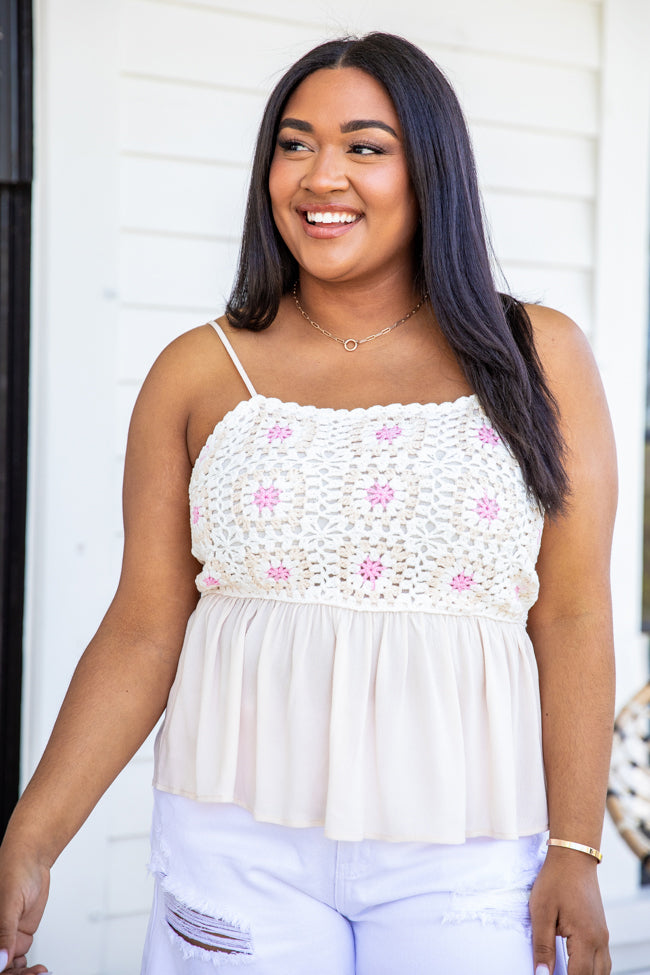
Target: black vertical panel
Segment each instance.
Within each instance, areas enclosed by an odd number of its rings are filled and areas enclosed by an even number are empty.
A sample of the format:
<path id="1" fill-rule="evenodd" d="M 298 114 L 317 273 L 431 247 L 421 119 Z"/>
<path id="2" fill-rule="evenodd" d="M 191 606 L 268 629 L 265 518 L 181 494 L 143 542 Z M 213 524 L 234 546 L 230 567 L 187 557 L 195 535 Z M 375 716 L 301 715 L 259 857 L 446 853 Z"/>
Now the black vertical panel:
<path id="1" fill-rule="evenodd" d="M 29 358 L 32 145 L 32 21 L 31 0 L 0 0 L 0 831 L 4 827 L 18 795 L 20 741 L 26 509 Z"/>

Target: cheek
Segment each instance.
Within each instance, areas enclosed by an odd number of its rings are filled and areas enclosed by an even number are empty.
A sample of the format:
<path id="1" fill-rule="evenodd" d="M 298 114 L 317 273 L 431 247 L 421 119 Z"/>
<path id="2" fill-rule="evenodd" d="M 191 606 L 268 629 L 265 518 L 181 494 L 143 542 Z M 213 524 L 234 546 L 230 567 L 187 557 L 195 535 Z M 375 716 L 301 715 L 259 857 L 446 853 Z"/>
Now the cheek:
<path id="1" fill-rule="evenodd" d="M 271 203 L 271 209 L 274 222 L 282 237 L 286 240 L 286 236 L 290 222 L 290 216 L 289 207 L 292 196 L 292 190 L 288 180 L 285 167 L 279 164 L 272 163 L 269 175 L 269 192 Z"/>
<path id="2" fill-rule="evenodd" d="M 276 228 L 288 249 L 293 253 L 292 234 L 295 234 L 295 228 L 292 228 L 290 206 L 294 191 L 290 182 L 290 175 L 282 161 L 276 162 L 274 158 L 271 164 L 268 183 L 272 217 Z"/>
<path id="3" fill-rule="evenodd" d="M 290 198 L 292 191 L 290 183 L 290 173 L 283 161 L 275 157 L 272 161 L 269 173 L 269 190 L 272 206 L 275 208 L 286 204 Z"/>
<path id="4" fill-rule="evenodd" d="M 387 213 L 397 222 L 403 221 L 409 223 L 418 221 L 419 211 L 414 191 L 409 178 L 403 167 L 399 165 L 380 174 L 373 174 L 366 183 L 365 194 L 369 206 L 384 214 L 384 218 Z"/>
<path id="5" fill-rule="evenodd" d="M 403 240 L 410 240 L 415 236 L 419 221 L 419 207 L 414 193 L 409 183 L 396 181 L 392 184 L 390 192 L 385 193 L 383 208 L 384 214 L 388 214 L 388 222 L 385 229 L 390 225 L 393 234 L 398 234 Z"/>

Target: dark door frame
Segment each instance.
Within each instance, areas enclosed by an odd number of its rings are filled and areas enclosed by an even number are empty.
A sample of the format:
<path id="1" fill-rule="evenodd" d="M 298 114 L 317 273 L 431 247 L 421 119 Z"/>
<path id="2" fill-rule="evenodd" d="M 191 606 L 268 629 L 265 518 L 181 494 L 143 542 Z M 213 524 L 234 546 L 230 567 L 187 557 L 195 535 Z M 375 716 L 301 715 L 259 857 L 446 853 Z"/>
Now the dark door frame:
<path id="1" fill-rule="evenodd" d="M 32 150 L 32 88 L 33 68 L 31 0 L 0 0 L 0 836 L 18 796 L 19 786 L 24 592 L 29 366 Z"/>

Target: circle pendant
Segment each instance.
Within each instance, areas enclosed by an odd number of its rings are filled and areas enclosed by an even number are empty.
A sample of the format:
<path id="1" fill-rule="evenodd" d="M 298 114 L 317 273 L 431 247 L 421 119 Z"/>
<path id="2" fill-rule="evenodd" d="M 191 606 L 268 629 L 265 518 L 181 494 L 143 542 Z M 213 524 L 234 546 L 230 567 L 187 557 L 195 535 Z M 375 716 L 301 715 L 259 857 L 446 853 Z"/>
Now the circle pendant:
<path id="1" fill-rule="evenodd" d="M 356 350 L 359 344 L 357 340 L 353 339 L 348 339 L 343 343 L 346 351 L 351 352 Z"/>

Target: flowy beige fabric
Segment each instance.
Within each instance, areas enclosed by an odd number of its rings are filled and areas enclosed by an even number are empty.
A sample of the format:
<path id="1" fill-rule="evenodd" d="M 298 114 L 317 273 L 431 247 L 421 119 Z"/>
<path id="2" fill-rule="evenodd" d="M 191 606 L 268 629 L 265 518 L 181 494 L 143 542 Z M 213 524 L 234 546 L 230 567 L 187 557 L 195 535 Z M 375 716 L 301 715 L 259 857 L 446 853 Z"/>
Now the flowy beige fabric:
<path id="1" fill-rule="evenodd" d="M 509 838 L 541 832 L 547 825 L 537 668 L 525 627 L 527 613 L 537 594 L 536 562 L 544 518 L 525 488 L 519 466 L 472 395 L 444 404 L 399 404 L 346 411 L 296 405 L 254 393 L 220 421 L 195 463 L 189 490 L 193 551 L 204 566 L 196 581 L 202 596 L 189 624 L 164 723 L 156 741 L 155 787 L 199 800 L 239 803 L 260 820 L 292 826 L 323 826 L 327 837 L 344 840 L 368 838 L 459 843 L 469 836 Z"/>

